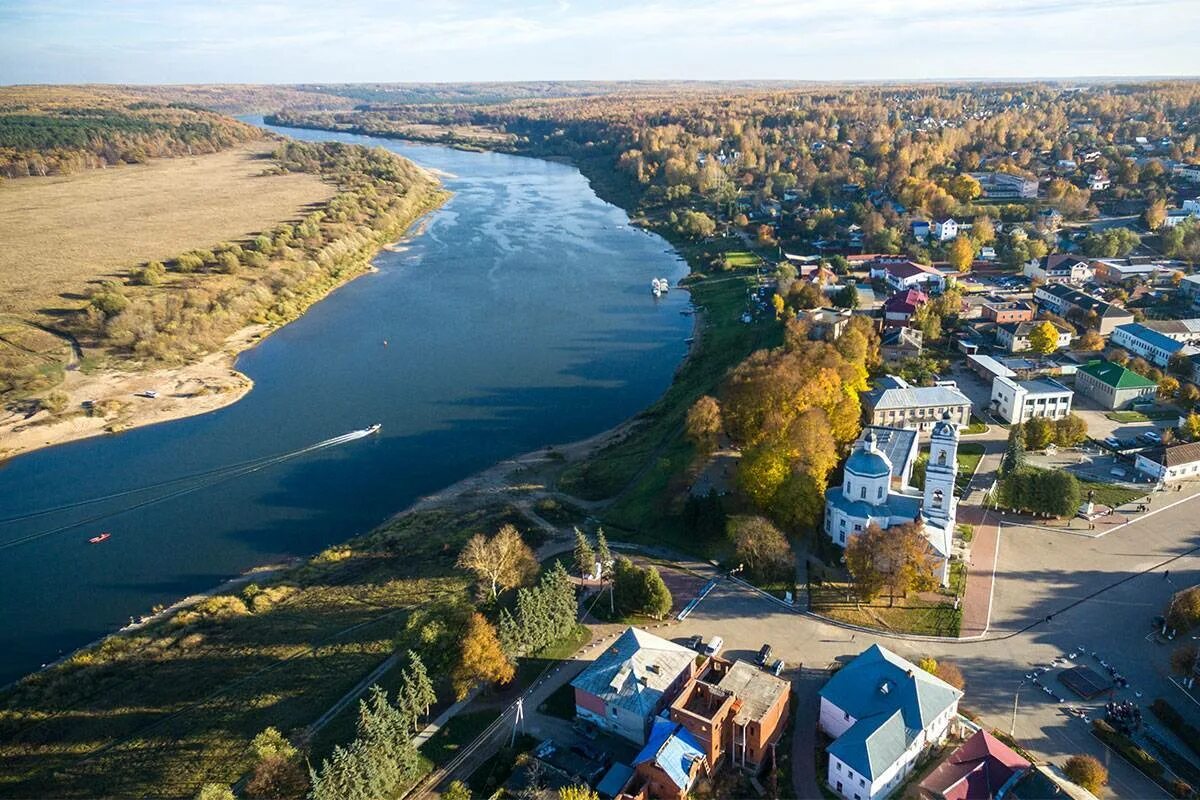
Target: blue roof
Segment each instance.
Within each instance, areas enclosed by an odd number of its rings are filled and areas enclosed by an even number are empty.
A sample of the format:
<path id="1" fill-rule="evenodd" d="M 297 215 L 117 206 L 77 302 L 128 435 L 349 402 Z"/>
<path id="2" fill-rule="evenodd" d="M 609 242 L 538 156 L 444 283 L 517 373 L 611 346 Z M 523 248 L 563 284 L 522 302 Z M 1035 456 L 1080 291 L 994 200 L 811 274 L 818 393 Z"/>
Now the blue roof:
<path id="1" fill-rule="evenodd" d="M 876 505 L 865 500 L 849 499 L 845 497 L 841 486 L 833 486 L 826 491 L 826 500 L 847 515 L 857 518 L 865 518 L 885 516 L 914 520 L 919 516 L 922 501 L 920 496 L 901 494 L 889 491 L 882 502 Z"/>
<path id="2" fill-rule="evenodd" d="M 1174 353 L 1184 348 L 1186 344 L 1175 340 L 1159 332 L 1138 323 L 1133 323 L 1119 326 L 1116 330 L 1121 330 L 1125 333 L 1131 335 L 1153 347 L 1160 349 L 1168 353 Z"/>
<path id="3" fill-rule="evenodd" d="M 830 746 L 828 750 L 858 773 L 873 778 L 896 758 L 882 764 L 902 738 L 911 741 L 909 731 L 922 731 L 936 718 L 956 703 L 962 695 L 960 691 L 883 647 L 872 645 L 833 676 L 820 691 L 820 696 L 857 721 Z M 905 751 L 902 745 L 895 753 L 895 758 Z M 850 737 L 843 746 L 842 738 Z"/>
<path id="4" fill-rule="evenodd" d="M 845 465 L 845 470 L 853 474 L 864 477 L 877 477 L 889 475 L 891 471 L 891 467 L 886 458 L 882 456 L 879 452 L 861 449 L 856 449 L 849 457 Z"/>
<path id="5" fill-rule="evenodd" d="M 648 762 L 653 762 L 665 773 L 678 788 L 685 791 L 691 787 L 692 765 L 697 759 L 703 761 L 705 757 L 701 746 L 689 731 L 679 724 L 662 718 L 656 718 L 646 745 L 633 761 L 635 766 Z"/>

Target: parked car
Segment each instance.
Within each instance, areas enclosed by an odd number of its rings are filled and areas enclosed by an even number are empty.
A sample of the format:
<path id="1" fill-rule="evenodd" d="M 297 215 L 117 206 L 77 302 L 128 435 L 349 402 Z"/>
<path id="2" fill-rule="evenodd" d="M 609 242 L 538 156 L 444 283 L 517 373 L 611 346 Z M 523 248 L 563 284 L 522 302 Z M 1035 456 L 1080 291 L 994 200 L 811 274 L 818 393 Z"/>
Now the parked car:
<path id="1" fill-rule="evenodd" d="M 719 654 L 723 647 L 723 639 L 719 636 L 714 636 L 703 650 L 703 654 L 711 657 Z"/>
<path id="2" fill-rule="evenodd" d="M 765 668 L 769 661 L 772 651 L 772 649 L 769 643 L 764 643 L 760 649 L 758 656 L 758 665 Z"/>
<path id="3" fill-rule="evenodd" d="M 701 635 L 697 634 L 690 637 L 686 640 L 685 646 L 698 652 L 703 652 L 703 639 Z"/>
<path id="4" fill-rule="evenodd" d="M 785 662 L 781 659 L 777 659 L 773 665 L 771 669 L 771 673 L 775 676 L 779 676 L 785 668 Z"/>
<path id="5" fill-rule="evenodd" d="M 1161 435 L 1155 431 L 1152 431 L 1141 434 L 1141 438 L 1145 441 L 1152 444 L 1159 444 L 1163 441 Z"/>
<path id="6" fill-rule="evenodd" d="M 1115 437 L 1109 436 L 1103 440 L 1104 444 L 1111 448 L 1115 450 L 1121 449 L 1122 445 L 1121 441 Z"/>

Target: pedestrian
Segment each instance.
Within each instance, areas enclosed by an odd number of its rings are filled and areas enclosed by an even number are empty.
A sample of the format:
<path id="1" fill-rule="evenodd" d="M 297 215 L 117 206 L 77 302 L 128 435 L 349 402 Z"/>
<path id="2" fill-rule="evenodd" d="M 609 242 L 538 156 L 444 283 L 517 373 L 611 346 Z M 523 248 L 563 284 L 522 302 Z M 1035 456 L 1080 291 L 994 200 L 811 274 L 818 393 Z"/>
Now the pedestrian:
<path id="1" fill-rule="evenodd" d="M 1165 570 L 1163 575 L 1164 579 L 1168 579 L 1169 577 L 1169 570 Z"/>

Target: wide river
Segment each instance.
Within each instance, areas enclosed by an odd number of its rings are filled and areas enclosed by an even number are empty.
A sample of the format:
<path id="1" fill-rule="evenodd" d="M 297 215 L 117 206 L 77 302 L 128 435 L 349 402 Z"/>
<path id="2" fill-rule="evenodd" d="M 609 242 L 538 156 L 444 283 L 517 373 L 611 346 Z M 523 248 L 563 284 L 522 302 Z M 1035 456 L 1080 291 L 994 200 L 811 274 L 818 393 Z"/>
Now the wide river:
<path id="1" fill-rule="evenodd" d="M 652 276 L 678 281 L 687 267 L 663 239 L 630 226 L 624 211 L 599 199 L 576 168 L 541 160 L 315 131 L 274 129 L 296 138 L 380 145 L 442 173 L 453 199 L 427 219 L 402 252 L 382 252 L 375 260 L 378 271 L 350 282 L 239 358 L 238 367 L 256 382 L 250 395 L 228 408 L 201 416 L 43 450 L 16 459 L 0 467 L 0 600 L 0 683 L 14 679 L 152 609 L 284 556 L 305 555 L 369 529 L 414 500 L 518 453 L 595 434 L 642 410 L 664 391 L 684 354 L 691 327 L 686 293 L 677 290 L 657 301 L 648 290 Z M 378 422 L 381 434 L 300 455 L 255 471 L 222 472 L 226 467 L 296 450 Z M 107 499 L 30 517 L 34 513 L 97 498 Z M 101 530 L 113 535 L 101 545 L 86 543 Z"/>

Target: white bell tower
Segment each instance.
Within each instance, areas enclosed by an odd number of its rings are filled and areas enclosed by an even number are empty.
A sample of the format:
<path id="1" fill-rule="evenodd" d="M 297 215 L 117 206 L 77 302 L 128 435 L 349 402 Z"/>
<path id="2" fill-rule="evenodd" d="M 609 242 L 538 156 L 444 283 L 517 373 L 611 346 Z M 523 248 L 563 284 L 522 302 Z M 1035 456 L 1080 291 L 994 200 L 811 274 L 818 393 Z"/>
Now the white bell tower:
<path id="1" fill-rule="evenodd" d="M 955 479 L 958 471 L 957 454 L 959 435 L 957 427 L 950 419 L 949 414 L 945 414 L 942 419 L 935 424 L 931 433 L 930 456 L 926 469 L 923 510 L 923 515 L 931 520 L 952 525 L 956 518 L 956 499 L 954 495 Z"/>

